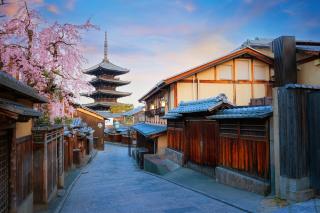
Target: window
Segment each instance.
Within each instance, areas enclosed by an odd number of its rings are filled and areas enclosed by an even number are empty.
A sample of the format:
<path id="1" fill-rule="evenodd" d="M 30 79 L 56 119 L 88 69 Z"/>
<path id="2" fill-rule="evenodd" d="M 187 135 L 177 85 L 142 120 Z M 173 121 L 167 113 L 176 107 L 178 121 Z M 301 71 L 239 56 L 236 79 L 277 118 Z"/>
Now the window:
<path id="1" fill-rule="evenodd" d="M 255 80 L 267 80 L 267 70 L 265 65 L 254 65 L 254 76 Z"/>
<path id="2" fill-rule="evenodd" d="M 236 63 L 237 76 L 237 80 L 250 80 L 250 64 L 248 60 L 237 60 Z"/>
<path id="3" fill-rule="evenodd" d="M 232 66 L 230 65 L 221 65 L 217 67 L 218 77 L 219 80 L 232 80 Z"/>

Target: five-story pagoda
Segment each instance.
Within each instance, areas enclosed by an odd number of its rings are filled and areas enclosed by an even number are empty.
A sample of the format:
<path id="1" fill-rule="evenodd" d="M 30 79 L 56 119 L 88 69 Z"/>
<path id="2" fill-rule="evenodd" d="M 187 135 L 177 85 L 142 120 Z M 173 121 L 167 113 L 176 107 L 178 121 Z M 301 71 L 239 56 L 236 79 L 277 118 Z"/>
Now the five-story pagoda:
<path id="1" fill-rule="evenodd" d="M 107 32 L 105 33 L 104 54 L 104 58 L 102 62 L 84 71 L 85 74 L 93 75 L 96 77 L 89 82 L 94 86 L 96 90 L 91 94 L 86 96 L 90 97 L 94 99 L 94 103 L 84 105 L 94 110 L 104 111 L 109 110 L 111 106 L 123 105 L 122 103 L 118 103 L 117 100 L 119 98 L 131 95 L 131 93 L 125 92 L 116 91 L 116 87 L 126 85 L 130 83 L 130 81 L 124 81 L 120 80 L 117 76 L 128 73 L 129 70 L 118 66 L 111 63 L 108 58 Z"/>

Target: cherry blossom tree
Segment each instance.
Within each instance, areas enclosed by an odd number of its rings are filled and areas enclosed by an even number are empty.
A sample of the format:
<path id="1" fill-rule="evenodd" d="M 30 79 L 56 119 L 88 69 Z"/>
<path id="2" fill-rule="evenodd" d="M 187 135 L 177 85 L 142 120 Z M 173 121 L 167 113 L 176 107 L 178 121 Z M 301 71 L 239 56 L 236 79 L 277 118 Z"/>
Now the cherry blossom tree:
<path id="1" fill-rule="evenodd" d="M 81 32 L 97 28 L 88 21 L 81 25 L 52 23 L 54 24 L 50 24 L 46 21 L 34 10 L 29 10 L 25 3 L 16 16 L 2 20 L 0 24 L 0 69 L 12 75 L 31 86 L 48 98 L 50 102 L 47 108 L 50 114 L 51 119 L 64 116 L 69 113 L 72 113 L 73 108 L 70 103 L 79 97 L 81 92 L 88 92 L 93 91 L 93 87 L 88 83 L 88 78 L 82 72 L 82 66 L 85 62 L 82 52 L 81 43 Z"/>

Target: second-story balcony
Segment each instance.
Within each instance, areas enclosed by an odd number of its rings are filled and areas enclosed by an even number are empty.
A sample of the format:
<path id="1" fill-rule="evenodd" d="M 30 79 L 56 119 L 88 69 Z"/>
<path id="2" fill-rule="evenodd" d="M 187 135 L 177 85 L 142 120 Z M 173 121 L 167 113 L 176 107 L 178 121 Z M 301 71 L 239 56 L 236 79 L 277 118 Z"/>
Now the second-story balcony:
<path id="1" fill-rule="evenodd" d="M 146 116 L 149 117 L 154 117 L 155 115 L 155 109 L 149 109 L 151 110 L 146 110 L 145 113 Z"/>
<path id="2" fill-rule="evenodd" d="M 163 116 L 165 113 L 165 107 L 160 107 L 156 109 L 155 110 L 155 114 L 161 116 Z"/>
<path id="3" fill-rule="evenodd" d="M 165 114 L 165 107 L 158 107 L 160 108 L 152 109 L 145 111 L 146 116 L 149 117 L 154 117 L 155 115 L 162 116 Z"/>

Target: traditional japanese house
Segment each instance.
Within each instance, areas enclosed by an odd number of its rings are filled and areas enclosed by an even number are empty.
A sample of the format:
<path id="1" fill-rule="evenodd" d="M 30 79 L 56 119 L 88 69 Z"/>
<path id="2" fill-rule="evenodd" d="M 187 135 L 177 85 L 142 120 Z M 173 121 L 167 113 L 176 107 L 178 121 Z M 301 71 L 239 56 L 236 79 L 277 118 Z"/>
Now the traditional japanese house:
<path id="1" fill-rule="evenodd" d="M 124 118 L 124 124 L 133 124 L 140 123 L 145 121 L 145 107 L 143 106 L 139 106 L 135 108 L 122 114 Z"/>
<path id="2" fill-rule="evenodd" d="M 137 146 L 136 152 L 137 160 L 141 168 L 143 168 L 143 162 L 144 160 L 143 155 L 146 154 L 163 154 L 167 145 L 166 141 L 164 140 L 166 137 L 166 131 L 167 127 L 164 125 L 153 124 L 143 123 L 139 123 L 132 126 L 131 127 L 132 130 L 136 131 L 137 135 L 137 141 L 136 148 Z"/>
<path id="3" fill-rule="evenodd" d="M 124 81 L 120 80 L 117 76 L 125 74 L 129 72 L 129 70 L 115 65 L 109 61 L 108 56 L 107 35 L 105 32 L 104 58 L 102 62 L 92 67 L 85 70 L 84 72 L 85 74 L 94 75 L 95 77 L 90 83 L 94 86 L 96 90 L 91 94 L 86 96 L 94 98 L 94 103 L 84 105 L 89 108 L 95 110 L 101 110 L 105 111 L 109 110 L 111 106 L 121 105 L 117 101 L 118 98 L 125 97 L 131 95 L 131 93 L 125 92 L 121 92 L 116 90 L 117 87 L 129 84 L 129 81 Z"/>
<path id="4" fill-rule="evenodd" d="M 145 114 L 147 123 L 156 124 L 161 124 L 165 125 L 167 121 L 161 117 L 171 109 L 176 108 L 181 101 L 193 101 L 216 96 L 222 93 L 226 95 L 232 104 L 237 105 L 248 105 L 252 99 L 271 97 L 272 93 L 273 59 L 271 49 L 271 40 L 246 41 L 241 47 L 226 55 L 209 62 L 173 76 L 161 81 L 138 101 L 144 102 L 146 106 Z"/>
<path id="5" fill-rule="evenodd" d="M 217 165 L 218 155 L 217 145 L 218 139 L 217 122 L 209 120 L 205 117 L 213 114 L 218 110 L 232 107 L 232 105 L 222 93 L 221 95 L 207 99 L 203 99 L 195 101 L 181 102 L 179 106 L 169 111 L 170 112 L 163 117 L 168 119 L 167 125 L 168 127 L 167 131 L 168 145 L 166 151 L 167 156 L 174 156 L 173 160 L 178 159 L 177 163 L 184 164 L 197 169 L 197 165 L 207 167 L 214 167 Z M 211 171 L 214 177 L 214 172 Z"/>
<path id="6" fill-rule="evenodd" d="M 44 97 L 40 96 L 34 89 L 18 81 L 4 72 L 0 71 L 0 118 L 1 122 L 0 129 L 0 212 L 33 212 L 33 186 L 32 182 L 33 172 L 33 151 L 31 131 L 32 125 L 32 118 L 38 117 L 42 114 L 33 109 L 33 103 L 46 103 L 47 101 Z"/>
<path id="7" fill-rule="evenodd" d="M 79 106 L 76 110 L 74 114 L 74 117 L 78 117 L 94 130 L 93 134 L 94 140 L 95 148 L 99 150 L 104 150 L 104 136 L 105 122 L 106 118 L 101 114 L 89 108 L 84 106 Z"/>
<path id="8" fill-rule="evenodd" d="M 229 109 L 220 110 L 213 115 L 206 117 L 209 119 L 216 122 L 218 127 L 216 131 L 218 132 L 217 143 L 215 144 L 217 153 L 215 173 L 217 181 L 238 188 L 243 189 L 261 194 L 266 195 L 270 192 L 270 118 L 272 114 L 272 106 L 251 106 L 247 107 L 237 107 Z"/>
<path id="9" fill-rule="evenodd" d="M 283 36 L 273 40 L 273 48 L 275 60 L 275 82 L 273 90 L 273 130 L 273 153 L 274 157 L 273 161 L 274 167 L 271 168 L 271 179 L 275 184 L 274 190 L 276 195 L 284 199 L 288 199 L 292 201 L 303 201 L 314 197 L 320 190 L 320 171 L 319 167 L 320 157 L 320 145 L 319 141 L 320 123 L 319 113 L 320 94 L 319 90 L 320 78 L 320 42 L 296 40 L 295 36 Z"/>

